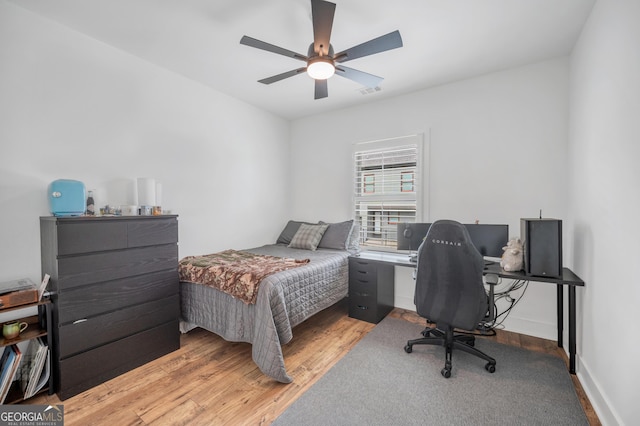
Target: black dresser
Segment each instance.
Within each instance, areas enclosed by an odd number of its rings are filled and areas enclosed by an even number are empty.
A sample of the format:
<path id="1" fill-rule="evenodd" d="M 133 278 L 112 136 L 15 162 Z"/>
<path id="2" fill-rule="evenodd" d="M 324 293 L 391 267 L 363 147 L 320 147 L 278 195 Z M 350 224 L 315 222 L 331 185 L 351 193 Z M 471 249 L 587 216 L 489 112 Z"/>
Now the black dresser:
<path id="1" fill-rule="evenodd" d="M 65 399 L 175 350 L 180 347 L 179 321 L 178 232 L 177 215 L 158 216 L 104 217 L 40 217 L 42 273 L 52 276 L 48 287 L 53 305 L 53 353 L 52 360 L 55 388 L 60 399 Z"/>

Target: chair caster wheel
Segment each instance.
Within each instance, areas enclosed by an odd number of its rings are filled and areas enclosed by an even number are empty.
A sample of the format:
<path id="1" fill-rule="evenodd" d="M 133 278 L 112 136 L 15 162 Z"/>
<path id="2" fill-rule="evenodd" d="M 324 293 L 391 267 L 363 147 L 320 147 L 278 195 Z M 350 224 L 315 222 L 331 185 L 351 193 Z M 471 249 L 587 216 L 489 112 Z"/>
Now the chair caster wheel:
<path id="1" fill-rule="evenodd" d="M 450 378 L 451 374 L 451 370 L 447 369 L 448 368 L 443 368 L 441 371 L 442 376 L 445 378 Z"/>
<path id="2" fill-rule="evenodd" d="M 404 348 L 404 349 L 406 353 L 411 353 L 412 351 L 412 346 L 407 344 Z"/>
<path id="3" fill-rule="evenodd" d="M 496 371 L 495 364 L 487 363 L 485 366 L 485 368 L 488 372 L 493 373 Z"/>

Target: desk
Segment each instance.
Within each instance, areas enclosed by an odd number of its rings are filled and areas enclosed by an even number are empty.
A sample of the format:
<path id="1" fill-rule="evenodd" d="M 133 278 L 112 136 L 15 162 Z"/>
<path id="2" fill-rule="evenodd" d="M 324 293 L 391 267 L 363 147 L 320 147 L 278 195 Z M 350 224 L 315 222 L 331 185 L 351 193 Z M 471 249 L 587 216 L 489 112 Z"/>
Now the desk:
<path id="1" fill-rule="evenodd" d="M 576 353 L 576 287 L 585 285 L 584 281 L 580 278 L 568 268 L 563 268 L 563 273 L 561 278 L 532 276 L 526 275 L 523 271 L 513 272 L 503 271 L 498 262 L 485 266 L 484 275 L 496 275 L 502 278 L 556 284 L 557 288 L 557 331 L 558 335 L 557 340 L 558 347 L 563 347 L 564 301 L 564 286 L 568 286 L 569 298 L 568 302 L 569 312 L 568 318 L 569 332 L 569 356 L 570 364 L 569 368 L 571 375 L 576 373 L 575 357 Z M 358 256 L 353 257 L 384 264 L 390 264 L 395 266 L 416 267 L 416 263 L 410 261 L 409 255 L 405 254 L 378 252 L 363 252 Z M 390 285 L 394 285 L 393 280 Z"/>
<path id="2" fill-rule="evenodd" d="M 569 308 L 568 322 L 569 328 L 569 351 L 570 365 L 569 369 L 571 374 L 576 374 L 575 356 L 576 354 L 576 287 L 585 285 L 584 281 L 569 269 L 565 267 L 562 271 L 562 277 L 558 278 L 551 277 L 531 276 L 526 275 L 523 271 L 511 272 L 504 271 L 497 262 L 485 268 L 484 275 L 494 274 L 500 277 L 509 279 L 551 283 L 557 285 L 557 331 L 558 335 L 557 340 L 558 347 L 563 347 L 563 330 L 564 318 L 563 314 L 564 304 L 564 285 L 568 287 L 569 298 L 568 302 Z"/>

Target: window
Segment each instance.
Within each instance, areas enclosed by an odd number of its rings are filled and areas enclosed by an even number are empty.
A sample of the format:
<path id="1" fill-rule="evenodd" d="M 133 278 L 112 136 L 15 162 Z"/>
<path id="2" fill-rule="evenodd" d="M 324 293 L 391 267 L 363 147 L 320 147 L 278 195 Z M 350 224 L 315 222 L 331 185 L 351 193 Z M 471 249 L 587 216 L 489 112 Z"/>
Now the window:
<path id="1" fill-rule="evenodd" d="M 414 178 L 415 174 L 412 170 L 411 172 L 406 172 L 401 174 L 401 192 L 414 192 Z"/>
<path id="2" fill-rule="evenodd" d="M 362 143 L 354 145 L 354 201 L 355 217 L 360 226 L 360 243 L 363 248 L 395 249 L 397 245 L 397 223 L 402 222 L 416 222 L 420 217 L 418 207 L 421 197 L 419 179 L 422 166 L 422 135 L 414 135 L 390 140 Z"/>
<path id="3" fill-rule="evenodd" d="M 375 175 L 373 174 L 367 174 L 363 176 L 364 181 L 364 185 L 363 189 L 364 193 L 371 193 L 369 194 L 375 193 Z"/>

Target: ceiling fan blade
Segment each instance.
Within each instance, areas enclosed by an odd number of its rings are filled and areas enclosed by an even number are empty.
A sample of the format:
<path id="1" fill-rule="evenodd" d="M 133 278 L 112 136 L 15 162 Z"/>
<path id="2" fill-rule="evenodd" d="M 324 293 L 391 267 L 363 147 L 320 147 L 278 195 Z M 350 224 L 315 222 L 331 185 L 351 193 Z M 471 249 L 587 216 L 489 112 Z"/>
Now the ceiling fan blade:
<path id="1" fill-rule="evenodd" d="M 378 86 L 384 79 L 381 77 L 370 74 L 357 70 L 340 65 L 336 67 L 336 75 L 342 76 L 358 83 L 368 88 L 374 88 Z"/>
<path id="2" fill-rule="evenodd" d="M 240 44 L 246 45 L 252 47 L 278 54 L 300 60 L 307 61 L 308 57 L 292 51 L 270 44 L 256 39 L 245 35 L 241 39 Z"/>
<path id="3" fill-rule="evenodd" d="M 398 48 L 403 46 L 402 39 L 398 30 L 384 35 L 348 49 L 339 53 L 334 56 L 336 62 L 344 62 L 358 58 L 371 55 L 393 49 Z"/>
<path id="4" fill-rule="evenodd" d="M 260 80 L 258 82 L 265 84 L 271 84 L 284 79 L 297 75 L 306 71 L 306 67 L 305 67 L 294 70 L 293 70 Z"/>
<path id="5" fill-rule="evenodd" d="M 324 56 L 329 55 L 330 39 L 336 4 L 321 0 L 311 0 L 312 9 L 312 13 L 314 37 L 314 51 L 318 54 Z"/>
<path id="6" fill-rule="evenodd" d="M 327 81 L 326 79 L 324 80 L 315 80 L 315 95 L 314 99 L 319 99 L 328 97 L 328 88 Z"/>

